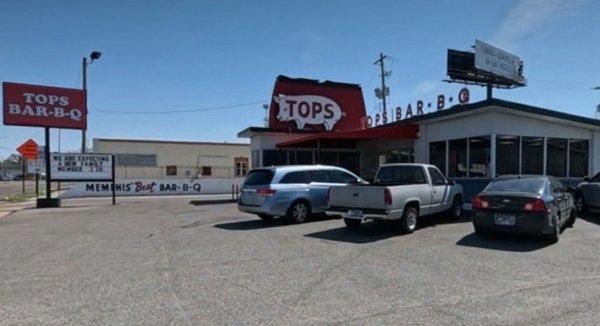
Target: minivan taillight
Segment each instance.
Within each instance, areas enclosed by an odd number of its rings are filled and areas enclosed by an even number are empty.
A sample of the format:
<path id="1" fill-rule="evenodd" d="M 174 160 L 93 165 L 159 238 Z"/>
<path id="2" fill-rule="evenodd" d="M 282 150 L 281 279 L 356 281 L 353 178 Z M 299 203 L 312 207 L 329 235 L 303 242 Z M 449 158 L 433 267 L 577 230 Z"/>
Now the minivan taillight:
<path id="1" fill-rule="evenodd" d="M 384 201 L 385 205 L 392 205 L 393 201 L 391 192 L 389 188 L 385 188 L 384 193 Z"/>
<path id="2" fill-rule="evenodd" d="M 489 202 L 484 198 L 486 197 L 478 196 L 474 196 L 472 200 L 472 208 L 482 209 L 486 209 L 489 208 Z"/>
<path id="3" fill-rule="evenodd" d="M 258 189 L 256 190 L 257 194 L 258 194 L 263 197 L 270 197 L 274 195 L 276 191 L 277 190 L 269 189 Z"/>
<path id="4" fill-rule="evenodd" d="M 541 199 L 537 198 L 532 201 L 527 203 L 523 206 L 523 210 L 525 211 L 532 212 L 543 212 L 547 211 L 547 208 L 544 201 Z"/>

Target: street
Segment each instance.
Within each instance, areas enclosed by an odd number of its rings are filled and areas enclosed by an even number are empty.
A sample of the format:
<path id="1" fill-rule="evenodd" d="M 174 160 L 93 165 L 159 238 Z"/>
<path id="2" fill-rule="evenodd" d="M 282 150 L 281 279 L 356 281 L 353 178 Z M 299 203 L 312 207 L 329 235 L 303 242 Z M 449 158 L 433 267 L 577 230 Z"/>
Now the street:
<path id="1" fill-rule="evenodd" d="M 401 235 L 386 223 L 366 223 L 360 231 L 347 231 L 340 219 L 323 219 L 299 225 L 279 220 L 264 222 L 251 215 L 239 213 L 234 204 L 189 206 L 190 197 L 162 198 L 129 198 L 112 207 L 109 199 L 64 200 L 62 208 L 20 210 L 0 219 L 0 318 L 3 324 L 170 324 L 354 324 L 596 324 L 600 317 L 600 217 L 579 219 L 573 228 L 565 230 L 559 243 L 554 245 L 529 237 L 505 236 L 483 240 L 475 236 L 468 216 L 458 221 L 438 216 L 421 220 L 415 234 Z"/>
<path id="2" fill-rule="evenodd" d="M 22 181 L 20 180 L 18 181 L 0 181 L 0 201 L 6 196 L 18 195 L 22 194 Z M 35 182 L 27 180 L 25 183 L 25 187 L 26 193 L 35 193 Z M 40 187 L 44 186 L 44 182 L 40 182 Z"/>

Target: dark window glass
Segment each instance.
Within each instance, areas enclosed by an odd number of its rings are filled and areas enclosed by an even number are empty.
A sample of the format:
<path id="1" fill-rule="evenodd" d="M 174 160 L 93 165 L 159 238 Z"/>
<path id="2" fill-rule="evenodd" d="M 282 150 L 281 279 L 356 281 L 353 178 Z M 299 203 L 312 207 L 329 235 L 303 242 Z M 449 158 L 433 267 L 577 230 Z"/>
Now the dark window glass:
<path id="1" fill-rule="evenodd" d="M 273 177 L 273 171 L 269 170 L 252 170 L 248 175 L 244 183 L 246 185 L 263 185 L 270 184 L 271 181 Z"/>
<path id="2" fill-rule="evenodd" d="M 177 166 L 166 166 L 166 175 L 169 176 L 176 176 L 177 174 Z"/>
<path id="3" fill-rule="evenodd" d="M 428 170 L 432 180 L 432 185 L 445 185 L 447 184 L 446 180 L 442 174 L 436 169 L 431 167 L 429 167 Z"/>
<path id="4" fill-rule="evenodd" d="M 436 166 L 442 173 L 446 174 L 445 167 L 446 148 L 446 144 L 445 140 L 440 142 L 433 142 L 429 144 L 429 163 Z"/>
<path id="5" fill-rule="evenodd" d="M 355 183 L 357 182 L 357 178 L 346 172 L 337 170 L 328 170 L 331 180 L 331 182 L 336 183 L 342 183 L 346 184 Z"/>
<path id="6" fill-rule="evenodd" d="M 319 156 L 319 164 L 330 165 L 338 165 L 338 153 L 336 152 L 321 152 Z"/>
<path id="7" fill-rule="evenodd" d="M 541 194 L 545 188 L 546 179 L 542 178 L 525 178 L 523 179 L 516 179 L 502 180 L 492 181 L 485 191 L 489 192 L 520 192 Z"/>
<path id="8" fill-rule="evenodd" d="M 490 153 L 490 148 L 491 148 L 489 136 L 483 136 L 481 137 L 474 137 L 469 139 L 469 161 L 470 159 L 469 168 L 469 177 L 490 177 L 489 173 Z"/>
<path id="9" fill-rule="evenodd" d="M 404 149 L 400 149 L 399 152 L 399 162 L 402 163 L 413 163 L 414 161 L 414 149 L 410 148 L 406 148 Z"/>
<path id="10" fill-rule="evenodd" d="M 204 176 L 211 176 L 212 174 L 212 168 L 209 166 L 202 166 L 201 169 L 201 175 Z"/>
<path id="11" fill-rule="evenodd" d="M 375 180 L 375 184 L 392 185 L 426 184 L 427 183 L 424 172 L 422 167 L 418 166 L 388 166 L 386 167 L 381 167 L 378 172 Z"/>
<path id="12" fill-rule="evenodd" d="M 455 140 L 449 140 L 449 177 L 467 177 L 467 139 L 459 139 Z"/>
<path id="13" fill-rule="evenodd" d="M 116 162 L 115 162 L 117 166 L 156 166 L 156 155 L 152 154 L 115 154 Z"/>
<path id="14" fill-rule="evenodd" d="M 567 139 L 552 138 L 548 138 L 547 143 L 547 175 L 558 177 L 566 177 L 567 157 Z"/>
<path id="15" fill-rule="evenodd" d="M 348 153 L 340 152 L 339 155 L 339 162 L 338 166 L 348 170 L 354 173 L 359 174 L 360 172 L 360 154 L 358 153 Z"/>
<path id="16" fill-rule="evenodd" d="M 300 150 L 296 151 L 290 152 L 290 157 L 291 161 L 290 164 L 307 165 L 313 164 L 313 153 L 310 151 L 303 151 Z M 293 155 L 294 153 L 293 158 L 292 157 L 292 153 Z"/>
<path id="17" fill-rule="evenodd" d="M 281 179 L 280 183 L 289 184 L 308 183 L 308 177 L 306 172 L 304 171 L 297 171 L 295 172 L 289 172 Z"/>
<path id="18" fill-rule="evenodd" d="M 513 136 L 501 135 L 497 136 L 496 153 L 496 173 L 499 175 L 515 175 L 519 174 L 519 136 Z"/>
<path id="19" fill-rule="evenodd" d="M 571 139 L 569 147 L 569 177 L 585 177 L 588 173 L 588 155 L 589 149 L 588 140 L 583 140 Z"/>
<path id="20" fill-rule="evenodd" d="M 263 166 L 274 166 L 287 165 L 288 163 L 287 155 L 287 151 L 279 150 L 263 150 Z"/>
<path id="21" fill-rule="evenodd" d="M 543 175 L 543 137 L 522 137 L 522 169 L 521 173 L 531 175 Z"/>
<path id="22" fill-rule="evenodd" d="M 311 182 L 317 182 L 326 183 L 330 182 L 330 175 L 326 171 L 320 170 L 312 170 L 307 172 L 308 174 L 308 181 Z"/>

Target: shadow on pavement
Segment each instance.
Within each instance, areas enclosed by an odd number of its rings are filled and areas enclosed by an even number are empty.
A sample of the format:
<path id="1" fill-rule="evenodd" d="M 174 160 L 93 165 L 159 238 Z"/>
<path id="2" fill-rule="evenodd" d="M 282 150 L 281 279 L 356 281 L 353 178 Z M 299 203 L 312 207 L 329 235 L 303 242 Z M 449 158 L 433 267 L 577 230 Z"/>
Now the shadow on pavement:
<path id="1" fill-rule="evenodd" d="M 580 214 L 578 218 L 597 225 L 600 225 L 600 216 L 599 214 L 591 213 L 585 213 L 581 215 Z"/>
<path id="2" fill-rule="evenodd" d="M 215 224 L 214 227 L 221 229 L 233 231 L 237 231 L 252 230 L 293 225 L 298 225 L 291 221 L 286 218 L 275 218 L 270 221 L 265 221 L 257 217 L 256 219 L 224 223 L 219 224 Z M 317 222 L 332 219 L 331 217 L 321 216 L 317 216 L 312 218 L 305 223 Z"/>
<path id="3" fill-rule="evenodd" d="M 430 227 L 435 227 L 438 225 L 452 224 L 463 223 L 471 222 L 471 217 L 470 212 L 466 212 L 459 218 L 454 218 L 450 216 L 442 214 L 436 214 L 429 216 L 425 216 L 419 217 L 419 221 L 417 226 L 417 230 Z"/>
<path id="4" fill-rule="evenodd" d="M 398 228 L 393 223 L 387 222 L 367 222 L 362 224 L 361 227 L 355 230 L 351 230 L 344 226 L 342 221 L 342 227 L 317 232 L 303 235 L 305 236 L 319 239 L 355 243 L 368 243 L 386 239 L 396 236 L 402 235 Z"/>
<path id="5" fill-rule="evenodd" d="M 475 247 L 494 250 L 516 252 L 528 252 L 538 250 L 551 245 L 551 243 L 539 237 L 531 235 L 496 234 L 485 237 L 481 237 L 474 233 L 471 233 L 459 240 L 456 244 L 460 246 Z"/>

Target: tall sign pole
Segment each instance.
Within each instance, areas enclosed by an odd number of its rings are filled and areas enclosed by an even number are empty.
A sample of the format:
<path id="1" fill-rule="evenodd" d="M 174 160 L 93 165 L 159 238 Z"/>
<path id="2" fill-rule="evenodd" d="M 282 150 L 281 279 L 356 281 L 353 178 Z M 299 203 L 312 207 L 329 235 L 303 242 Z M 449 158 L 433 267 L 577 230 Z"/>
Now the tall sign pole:
<path id="1" fill-rule="evenodd" d="M 87 91 L 87 58 L 83 56 L 82 63 L 82 77 L 83 87 L 82 85 L 83 91 Z M 86 153 L 86 134 L 87 130 L 83 128 L 82 133 L 82 142 L 81 153 Z M 85 99 L 85 109 L 87 113 L 87 92 L 86 92 Z"/>
<path id="2" fill-rule="evenodd" d="M 386 72 L 384 66 L 384 60 L 388 57 L 382 53 L 380 53 L 380 58 L 373 64 L 378 65 L 376 64 L 380 65 L 381 75 L 381 86 L 382 86 L 381 90 L 383 106 L 383 110 L 385 113 L 387 109 L 386 96 L 386 89 L 385 82 Z"/>
<path id="3" fill-rule="evenodd" d="M 58 201 L 52 201 L 51 196 L 51 178 L 50 155 L 50 127 L 45 127 L 45 146 L 44 150 L 45 158 L 46 180 L 46 189 L 45 196 L 46 200 L 43 202 L 38 201 L 38 207 L 45 207 L 43 206 L 52 207 L 61 205 Z"/>

